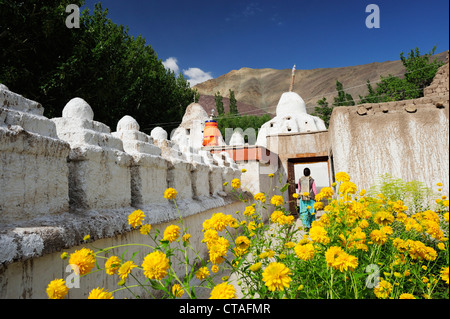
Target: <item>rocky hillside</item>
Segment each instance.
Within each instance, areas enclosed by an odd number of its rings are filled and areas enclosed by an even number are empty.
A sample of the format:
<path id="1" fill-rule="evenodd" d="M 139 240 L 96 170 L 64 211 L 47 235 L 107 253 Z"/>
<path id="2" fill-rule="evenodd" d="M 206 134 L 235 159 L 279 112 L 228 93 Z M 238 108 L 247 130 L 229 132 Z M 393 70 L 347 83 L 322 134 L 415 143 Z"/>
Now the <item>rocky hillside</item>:
<path id="1" fill-rule="evenodd" d="M 274 69 L 257 69 L 243 68 L 239 70 L 234 70 L 217 78 L 206 81 L 195 86 L 201 95 L 200 102 L 208 113 L 215 108 L 214 95 L 218 90 L 222 96 L 227 97 L 229 88 L 233 90 L 238 101 L 238 109 L 241 114 L 259 114 L 257 108 L 273 115 L 275 108 L 282 93 L 288 91 L 291 79 L 291 69 L 278 70 Z M 330 103 L 336 95 L 335 85 L 337 79 L 343 84 L 346 92 L 351 94 L 355 100 L 367 93 L 366 81 L 370 80 L 373 85 L 379 80 L 381 75 L 386 76 L 390 74 L 397 76 L 403 75 L 404 68 L 400 59 L 395 61 L 376 62 L 368 64 L 336 68 L 322 68 L 307 70 L 296 70 L 295 75 L 294 90 L 305 100 L 308 112 L 312 112 L 317 101 L 325 96 Z M 448 51 L 434 55 L 440 60 L 444 60 Z M 225 110 L 227 110 L 227 99 L 224 99 Z"/>

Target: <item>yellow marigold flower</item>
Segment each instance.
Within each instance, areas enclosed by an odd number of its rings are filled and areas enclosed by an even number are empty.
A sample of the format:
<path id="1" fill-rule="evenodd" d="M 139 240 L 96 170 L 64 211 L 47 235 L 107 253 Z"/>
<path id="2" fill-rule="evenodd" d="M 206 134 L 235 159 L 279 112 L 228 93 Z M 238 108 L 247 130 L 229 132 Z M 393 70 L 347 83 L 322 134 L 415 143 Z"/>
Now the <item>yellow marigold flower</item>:
<path id="1" fill-rule="evenodd" d="M 339 188 L 339 192 L 342 194 L 347 194 L 347 193 L 351 194 L 355 194 L 357 189 L 357 186 L 353 183 L 348 181 L 340 184 Z"/>
<path id="2" fill-rule="evenodd" d="M 254 195 L 254 199 L 259 201 L 263 203 L 265 203 L 265 201 L 266 199 L 264 194 L 260 192 L 261 193 L 258 193 Z"/>
<path id="3" fill-rule="evenodd" d="M 274 195 L 274 197 L 273 195 L 270 201 L 272 205 L 278 206 L 282 206 L 284 202 L 284 200 L 282 196 L 278 195 Z"/>
<path id="4" fill-rule="evenodd" d="M 365 189 L 361 189 L 360 194 L 359 192 L 359 196 L 364 196 L 366 194 L 366 190 Z"/>
<path id="5" fill-rule="evenodd" d="M 308 206 L 306 207 L 308 211 L 309 210 L 311 209 L 311 206 Z"/>
<path id="6" fill-rule="evenodd" d="M 180 232 L 180 227 L 176 225 L 170 225 L 168 226 L 167 226 L 164 232 L 163 239 L 168 241 L 171 242 L 175 241 L 178 237 Z"/>
<path id="7" fill-rule="evenodd" d="M 304 245 L 301 245 L 299 242 L 294 248 L 295 254 L 296 252 L 297 257 L 305 261 L 306 261 L 313 258 L 314 257 L 315 249 L 313 245 L 313 244 L 308 243 Z"/>
<path id="8" fill-rule="evenodd" d="M 210 275 L 209 271 L 207 267 L 201 267 L 196 273 L 196 275 L 197 279 L 201 279 L 200 280 L 204 279 Z"/>
<path id="9" fill-rule="evenodd" d="M 96 258 L 93 251 L 91 249 L 85 248 L 84 247 L 80 250 L 77 250 L 73 253 L 70 255 L 69 262 L 74 272 L 77 274 L 83 275 L 89 273 L 90 271 L 95 265 Z"/>
<path id="10" fill-rule="evenodd" d="M 146 256 L 143 261 L 141 266 L 144 271 L 145 276 L 150 279 L 160 279 L 164 278 L 167 274 L 167 270 L 169 267 L 169 260 L 163 252 L 159 251 L 154 251 Z"/>
<path id="11" fill-rule="evenodd" d="M 184 235 L 183 235 L 182 239 L 184 243 L 185 242 L 189 243 L 189 239 L 192 237 L 190 233 L 189 235 L 188 233 Z"/>
<path id="12" fill-rule="evenodd" d="M 254 206 L 247 206 L 244 211 L 243 214 L 247 216 L 253 216 L 256 212 Z"/>
<path id="13" fill-rule="evenodd" d="M 441 272 L 441 279 L 447 283 L 448 285 L 449 283 L 449 268 L 448 266 L 444 268 L 443 268 Z"/>
<path id="14" fill-rule="evenodd" d="M 446 248 L 444 243 L 440 242 L 437 246 L 439 250 L 445 250 Z"/>
<path id="15" fill-rule="evenodd" d="M 439 186 L 443 186 L 444 185 L 440 182 L 439 182 L 435 185 Z"/>
<path id="16" fill-rule="evenodd" d="M 247 171 L 244 167 L 242 170 L 241 168 L 241 173 L 245 173 Z"/>
<path id="17" fill-rule="evenodd" d="M 65 259 L 67 259 L 69 255 L 68 254 L 67 252 L 63 252 L 60 256 L 60 258 L 64 260 Z"/>
<path id="18" fill-rule="evenodd" d="M 375 214 L 373 218 L 373 221 L 379 225 L 385 226 L 390 224 L 394 222 L 394 217 L 391 212 L 381 211 Z"/>
<path id="19" fill-rule="evenodd" d="M 90 235 L 88 234 L 89 235 L 85 235 L 83 239 L 83 241 L 88 241 L 90 239 Z"/>
<path id="20" fill-rule="evenodd" d="M 268 174 L 269 179 L 270 178 L 273 178 L 274 176 L 274 174 L 272 173 L 270 174 Z"/>
<path id="21" fill-rule="evenodd" d="M 211 294 L 209 299 L 232 299 L 236 298 L 236 291 L 233 285 L 226 283 L 228 282 L 224 282 L 222 283 L 217 285 L 212 289 Z"/>
<path id="22" fill-rule="evenodd" d="M 296 246 L 297 245 L 293 242 L 288 242 L 283 245 L 287 248 L 292 248 Z"/>
<path id="23" fill-rule="evenodd" d="M 173 188 L 169 187 L 171 188 L 167 188 L 164 193 L 164 198 L 168 200 L 175 200 L 177 193 L 177 191 Z"/>
<path id="24" fill-rule="evenodd" d="M 278 210 L 275 210 L 271 215 L 271 220 L 274 224 L 275 223 L 279 221 L 277 220 L 283 216 L 285 216 L 283 212 Z"/>
<path id="25" fill-rule="evenodd" d="M 219 239 L 219 236 L 216 230 L 212 229 L 208 229 L 204 234 L 204 239 L 200 242 L 206 242 L 208 249 L 210 245 L 211 245 Z"/>
<path id="26" fill-rule="evenodd" d="M 440 198 L 438 198 L 434 201 L 438 204 L 440 204 L 442 201 L 442 199 Z"/>
<path id="27" fill-rule="evenodd" d="M 382 231 L 383 230 L 376 230 L 378 229 L 374 230 L 370 233 L 370 237 L 373 242 L 377 244 L 382 245 L 387 242 L 387 234 Z"/>
<path id="28" fill-rule="evenodd" d="M 406 214 L 401 212 L 399 213 L 397 213 L 396 220 L 400 222 L 403 222 L 408 218 Z"/>
<path id="29" fill-rule="evenodd" d="M 174 284 L 172 287 L 172 293 L 176 298 L 180 298 L 184 293 L 185 291 L 183 290 L 181 285 L 179 284 Z"/>
<path id="30" fill-rule="evenodd" d="M 423 277 L 421 278 L 423 283 L 428 283 L 429 281 L 430 280 L 426 277 Z"/>
<path id="31" fill-rule="evenodd" d="M 233 189 L 237 189 L 241 187 L 241 183 L 239 179 L 236 178 L 231 181 L 231 185 Z"/>
<path id="32" fill-rule="evenodd" d="M 66 285 L 64 280 L 62 279 L 55 279 L 48 284 L 46 291 L 47 294 L 49 299 L 63 299 L 67 294 L 69 290 L 69 289 Z"/>
<path id="33" fill-rule="evenodd" d="M 307 192 L 303 192 L 302 195 L 303 196 L 307 197 L 308 195 L 309 197 L 309 193 Z"/>
<path id="34" fill-rule="evenodd" d="M 262 265 L 262 264 L 263 263 L 259 262 L 257 263 L 256 263 L 249 267 L 249 271 L 250 270 L 254 272 L 256 272 L 260 270 Z"/>
<path id="35" fill-rule="evenodd" d="M 331 198 L 334 194 L 334 192 L 332 188 L 328 187 L 323 187 L 319 193 L 318 195 L 320 194 L 323 196 L 318 200 L 317 199 L 317 194 L 316 197 L 316 201 L 320 201 L 321 199 L 326 198 Z"/>
<path id="36" fill-rule="evenodd" d="M 333 267 L 337 257 L 344 252 L 341 247 L 335 246 L 330 246 L 325 253 L 325 258 L 328 266 Z"/>
<path id="37" fill-rule="evenodd" d="M 316 210 L 322 210 L 324 207 L 323 203 L 319 201 L 320 202 L 316 202 L 313 204 L 313 208 Z"/>
<path id="38" fill-rule="evenodd" d="M 108 259 L 105 263 L 105 270 L 108 275 L 118 274 L 117 273 L 121 265 L 121 261 L 119 257 L 115 256 L 112 256 L 108 258 Z"/>
<path id="39" fill-rule="evenodd" d="M 400 295 L 399 298 L 400 299 L 417 299 L 414 296 L 414 295 L 408 293 L 404 293 Z"/>
<path id="40" fill-rule="evenodd" d="M 313 226 L 310 230 L 310 237 L 312 241 L 318 243 L 327 244 L 330 242 L 330 238 L 327 236 L 327 232 L 324 227 L 318 226 Z"/>
<path id="41" fill-rule="evenodd" d="M 334 268 L 339 270 L 342 272 L 349 270 L 352 271 L 358 266 L 358 258 L 355 256 L 342 252 L 336 257 L 334 262 L 333 265 Z"/>
<path id="42" fill-rule="evenodd" d="M 252 221 L 248 223 L 247 227 L 250 232 L 251 232 L 257 228 L 256 225 L 257 224 L 253 221 Z"/>
<path id="43" fill-rule="evenodd" d="M 245 250 L 249 248 L 250 244 L 250 240 L 245 236 L 238 236 L 235 241 L 236 247 L 240 247 L 238 248 Z"/>
<path id="44" fill-rule="evenodd" d="M 449 207 L 449 200 L 445 200 L 442 202 L 445 207 Z M 448 213 L 447 214 L 448 216 Z"/>
<path id="45" fill-rule="evenodd" d="M 335 179 L 338 181 L 343 182 L 347 182 L 350 180 L 350 176 L 347 173 L 343 172 L 339 172 L 335 175 Z"/>
<path id="46" fill-rule="evenodd" d="M 217 242 L 210 247 L 209 251 L 209 255 L 210 261 L 214 264 L 219 264 L 223 262 L 225 257 L 227 253 L 227 246 L 220 244 Z"/>
<path id="47" fill-rule="evenodd" d="M 387 299 L 392 290 L 392 284 L 382 279 L 374 289 L 374 294 L 380 299 Z"/>
<path id="48" fill-rule="evenodd" d="M 142 223 L 145 217 L 145 213 L 140 210 L 135 210 L 135 211 L 131 213 L 128 217 L 128 221 L 129 225 L 135 228 L 138 226 L 142 225 Z"/>
<path id="49" fill-rule="evenodd" d="M 211 271 L 214 273 L 217 273 L 219 271 L 219 267 L 215 264 L 211 267 Z"/>
<path id="50" fill-rule="evenodd" d="M 140 229 L 140 233 L 144 235 L 148 235 L 149 234 L 152 227 L 150 224 L 144 224 Z"/>
<path id="51" fill-rule="evenodd" d="M 331 186 L 334 187 L 336 187 L 337 183 L 335 182 L 333 182 Z"/>
<path id="52" fill-rule="evenodd" d="M 368 227 L 369 225 L 368 221 L 364 219 L 358 222 L 358 226 L 362 229 L 364 229 Z"/>
<path id="53" fill-rule="evenodd" d="M 298 199 L 299 198 L 299 194 L 298 193 L 294 193 L 292 196 L 293 198 Z"/>
<path id="54" fill-rule="evenodd" d="M 288 267 L 281 263 L 275 262 L 271 262 L 265 269 L 262 274 L 263 278 L 262 279 L 267 287 L 271 291 L 279 290 L 284 291 L 285 288 L 289 288 L 290 282 L 293 280 L 289 277 L 291 273 Z"/>
<path id="55" fill-rule="evenodd" d="M 98 286 L 97 288 L 91 290 L 89 294 L 88 299 L 113 299 L 112 292 L 108 292 L 108 290 L 104 288 L 101 288 L 101 290 Z"/>
<path id="56" fill-rule="evenodd" d="M 137 267 L 137 265 L 135 265 L 133 261 L 128 261 L 121 265 L 118 271 L 118 274 L 121 279 L 126 279 L 133 269 Z"/>
<path id="57" fill-rule="evenodd" d="M 449 222 L 449 212 L 447 212 L 443 214 L 444 220 L 447 222 Z"/>

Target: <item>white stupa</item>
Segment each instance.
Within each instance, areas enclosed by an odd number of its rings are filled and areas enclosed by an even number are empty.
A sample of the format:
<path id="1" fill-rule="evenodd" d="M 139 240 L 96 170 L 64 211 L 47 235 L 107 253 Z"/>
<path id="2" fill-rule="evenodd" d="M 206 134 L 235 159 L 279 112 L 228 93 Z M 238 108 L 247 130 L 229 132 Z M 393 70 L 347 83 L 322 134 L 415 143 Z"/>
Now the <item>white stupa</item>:
<path id="1" fill-rule="evenodd" d="M 303 99 L 296 93 L 292 92 L 295 67 L 294 65 L 292 76 L 290 91 L 282 94 L 276 108 L 276 115 L 274 118 L 263 124 L 259 130 L 256 145 L 267 147 L 266 137 L 269 135 L 274 135 L 282 133 L 304 133 L 327 130 L 323 120 L 316 116 L 309 115 L 306 111 L 306 105 Z"/>

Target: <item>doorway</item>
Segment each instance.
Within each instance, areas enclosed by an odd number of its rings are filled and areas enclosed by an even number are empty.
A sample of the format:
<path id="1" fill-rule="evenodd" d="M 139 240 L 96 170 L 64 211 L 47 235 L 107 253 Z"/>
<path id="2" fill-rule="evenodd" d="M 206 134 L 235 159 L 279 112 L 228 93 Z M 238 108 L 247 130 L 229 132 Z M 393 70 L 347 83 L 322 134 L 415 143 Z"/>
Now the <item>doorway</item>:
<path id="1" fill-rule="evenodd" d="M 332 181 L 331 176 L 332 176 L 331 171 L 330 158 L 327 156 L 316 156 L 314 157 L 301 157 L 288 159 L 287 164 L 287 169 L 289 186 L 288 190 L 289 200 L 289 207 L 291 214 L 297 214 L 298 210 L 297 200 L 296 200 L 291 196 L 298 191 L 298 181 L 303 174 L 304 168 L 308 167 L 311 171 L 311 177 L 314 177 L 317 192 L 320 192 L 320 188 L 331 186 Z"/>

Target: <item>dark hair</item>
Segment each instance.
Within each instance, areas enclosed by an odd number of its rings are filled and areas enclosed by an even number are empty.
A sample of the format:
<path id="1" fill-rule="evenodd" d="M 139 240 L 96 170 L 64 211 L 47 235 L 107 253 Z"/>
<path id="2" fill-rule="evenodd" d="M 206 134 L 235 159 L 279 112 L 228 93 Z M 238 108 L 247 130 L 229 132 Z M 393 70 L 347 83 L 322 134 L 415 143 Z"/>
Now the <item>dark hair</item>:
<path id="1" fill-rule="evenodd" d="M 310 176 L 310 169 L 309 168 L 305 168 L 303 172 L 305 176 Z"/>

